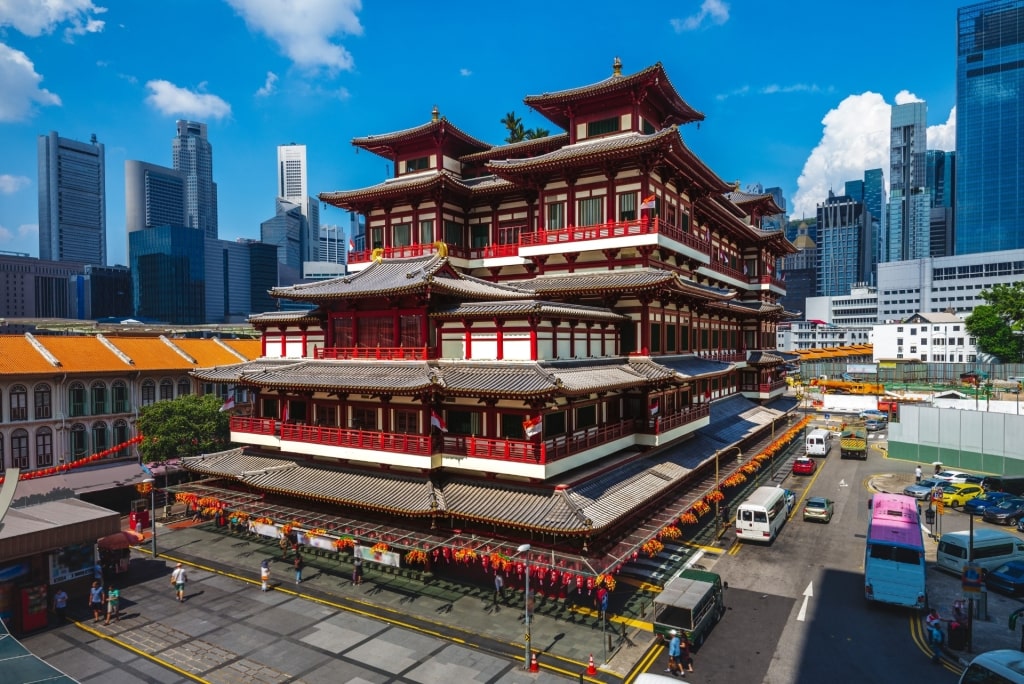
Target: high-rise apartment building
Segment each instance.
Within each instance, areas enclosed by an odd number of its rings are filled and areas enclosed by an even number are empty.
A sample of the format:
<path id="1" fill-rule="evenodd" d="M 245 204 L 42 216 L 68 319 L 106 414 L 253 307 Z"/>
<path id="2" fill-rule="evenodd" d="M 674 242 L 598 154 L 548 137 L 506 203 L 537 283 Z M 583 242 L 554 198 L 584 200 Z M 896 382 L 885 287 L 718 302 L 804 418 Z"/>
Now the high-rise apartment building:
<path id="1" fill-rule="evenodd" d="M 925 191 L 926 151 L 926 123 L 927 107 L 925 102 L 910 102 L 892 106 L 890 132 L 890 187 L 889 208 L 886 223 L 885 238 L 886 252 L 882 261 L 896 261 L 923 257 L 929 253 L 930 228 L 929 223 L 930 199 Z"/>
<path id="2" fill-rule="evenodd" d="M 817 278 L 817 291 L 820 296 L 847 295 L 855 283 L 867 282 L 870 276 L 871 250 L 868 216 L 863 203 L 846 196 L 836 196 L 830 192 L 829 198 L 817 207 L 817 231 L 820 263 Z"/>
<path id="3" fill-rule="evenodd" d="M 212 147 L 207 138 L 207 124 L 181 120 L 177 122 L 177 134 L 172 143 L 173 168 L 184 175 L 186 182 L 186 227 L 202 230 L 206 237 L 214 238 L 218 237 L 217 185 L 213 181 Z"/>
<path id="4" fill-rule="evenodd" d="M 89 143 L 59 137 L 56 131 L 38 137 L 39 217 L 39 256 L 41 260 L 106 265 L 105 151 L 94 135 Z"/>
<path id="5" fill-rule="evenodd" d="M 287 145 L 280 145 L 277 149 L 277 196 L 299 206 L 306 223 L 306 227 L 301 242 L 301 261 L 315 261 L 322 260 L 320 254 L 321 238 L 318 201 L 308 194 L 306 146 L 292 143 Z"/>
<path id="6" fill-rule="evenodd" d="M 957 118 L 956 135 L 957 171 L 955 217 L 955 255 L 1023 248 L 1024 244 L 1024 109 L 1022 103 L 1024 81 L 1024 0 L 990 0 L 958 8 L 957 80 Z"/>

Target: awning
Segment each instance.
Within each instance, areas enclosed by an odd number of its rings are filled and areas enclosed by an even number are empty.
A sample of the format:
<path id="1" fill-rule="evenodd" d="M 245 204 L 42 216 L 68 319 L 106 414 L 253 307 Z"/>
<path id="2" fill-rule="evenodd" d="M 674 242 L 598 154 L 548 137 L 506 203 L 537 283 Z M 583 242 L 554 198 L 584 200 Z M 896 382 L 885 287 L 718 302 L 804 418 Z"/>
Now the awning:
<path id="1" fill-rule="evenodd" d="M 117 550 L 127 548 L 131 546 L 139 544 L 144 540 L 144 536 L 129 530 L 122 530 L 122 531 L 103 537 L 97 540 L 97 545 L 102 550 Z"/>

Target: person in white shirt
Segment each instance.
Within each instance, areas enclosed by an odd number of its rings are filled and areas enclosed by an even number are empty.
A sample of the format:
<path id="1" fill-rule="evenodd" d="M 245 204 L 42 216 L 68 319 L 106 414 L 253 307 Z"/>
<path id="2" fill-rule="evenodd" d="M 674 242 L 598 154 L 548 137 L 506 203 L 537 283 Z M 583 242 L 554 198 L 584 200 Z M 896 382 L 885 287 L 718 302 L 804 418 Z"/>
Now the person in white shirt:
<path id="1" fill-rule="evenodd" d="M 177 600 L 182 603 L 184 600 L 185 585 L 187 581 L 187 575 L 186 570 L 181 563 L 178 563 L 176 567 L 172 572 L 171 577 L 171 584 L 175 587 Z"/>

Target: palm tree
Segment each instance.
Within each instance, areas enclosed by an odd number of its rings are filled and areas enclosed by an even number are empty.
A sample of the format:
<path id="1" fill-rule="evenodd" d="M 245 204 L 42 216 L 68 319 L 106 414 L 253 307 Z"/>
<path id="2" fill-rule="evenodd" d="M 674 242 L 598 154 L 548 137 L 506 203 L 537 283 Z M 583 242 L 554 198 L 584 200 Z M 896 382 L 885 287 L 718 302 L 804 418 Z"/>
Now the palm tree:
<path id="1" fill-rule="evenodd" d="M 515 143 L 526 139 L 526 132 L 523 127 L 522 120 L 515 115 L 514 111 L 509 111 L 500 122 L 508 130 L 508 134 L 505 140 L 506 143 Z"/>
<path id="2" fill-rule="evenodd" d="M 548 137 L 550 134 L 549 130 L 543 128 L 538 127 L 526 130 L 524 133 L 524 140 L 531 140 L 546 137 Z"/>

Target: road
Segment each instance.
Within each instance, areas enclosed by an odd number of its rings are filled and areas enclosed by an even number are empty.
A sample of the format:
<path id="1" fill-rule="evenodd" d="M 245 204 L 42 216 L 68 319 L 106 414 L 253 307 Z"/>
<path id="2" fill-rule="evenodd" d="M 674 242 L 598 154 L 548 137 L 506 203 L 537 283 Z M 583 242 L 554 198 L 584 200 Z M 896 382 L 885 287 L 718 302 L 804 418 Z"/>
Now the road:
<path id="1" fill-rule="evenodd" d="M 728 611 L 696 656 L 693 681 L 713 683 L 818 684 L 823 681 L 928 681 L 934 684 L 956 683 L 957 675 L 943 666 L 933 665 L 913 637 L 911 627 L 920 617 L 914 612 L 866 603 L 863 597 L 863 555 L 868 516 L 866 483 L 872 475 L 882 472 L 912 472 L 913 464 L 886 461 L 883 450 L 870 447 L 867 461 L 841 460 L 835 442 L 828 458 L 818 459 L 819 467 L 813 476 L 789 476 L 783 485 L 797 492 L 797 507 L 778 538 L 771 546 L 734 543 L 728 534 L 723 537 L 725 552 L 703 564 L 721 575 L 729 588 L 726 593 Z M 825 496 L 835 501 L 835 514 L 829 525 L 801 520 L 802 500 L 808 496 Z M 868 442 L 873 445 L 884 443 L 885 433 L 873 433 Z M 664 670 L 663 657 L 651 671 Z"/>

